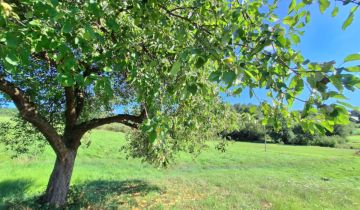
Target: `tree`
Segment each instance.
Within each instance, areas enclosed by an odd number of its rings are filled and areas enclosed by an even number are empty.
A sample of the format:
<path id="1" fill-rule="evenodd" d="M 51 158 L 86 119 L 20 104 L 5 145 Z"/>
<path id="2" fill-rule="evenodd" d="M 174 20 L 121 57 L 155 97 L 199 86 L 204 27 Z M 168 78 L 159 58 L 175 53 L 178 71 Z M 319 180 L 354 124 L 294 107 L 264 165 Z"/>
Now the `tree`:
<path id="1" fill-rule="evenodd" d="M 291 48 L 300 41 L 301 30 L 310 19 L 310 15 L 305 6 L 313 1 L 305 0 L 299 3 L 292 1 L 289 7 L 289 15 L 279 22 L 275 12 L 278 2 L 248 1 L 189 0 L 185 1 L 160 0 L 100 0 L 78 1 L 38 0 L 1 0 L 0 9 L 0 90 L 8 100 L 15 104 L 23 120 L 27 121 L 42 134 L 58 156 L 42 201 L 59 206 L 65 203 L 77 150 L 85 133 L 101 125 L 112 123 L 122 123 L 142 132 L 138 136 L 146 149 L 134 150 L 137 156 L 146 156 L 165 149 L 178 150 L 189 148 L 181 144 L 199 144 L 200 140 L 190 137 L 207 130 L 219 133 L 227 123 L 216 123 L 221 119 L 214 114 L 228 115 L 218 99 L 218 91 L 226 89 L 237 95 L 247 86 L 254 95 L 254 88 L 266 88 L 274 101 L 274 108 L 266 103 L 261 104 L 265 117 L 264 123 L 275 126 L 280 124 L 276 118 L 280 113 L 286 118 L 292 117 L 311 132 L 331 130 L 333 125 L 347 122 L 348 114 L 343 104 L 326 104 L 322 102 L 332 97 L 342 99 L 343 88 L 354 90 L 360 87 L 359 77 L 345 72 L 359 71 L 359 67 L 336 68 L 334 62 L 312 63 Z M 95 118 L 90 114 L 95 111 L 109 111 L 118 106 L 133 106 L 133 112 Z M 306 102 L 302 114 L 290 112 L 288 108 L 295 99 Z M 306 86 L 311 93 L 308 100 L 297 98 Z M 349 56 L 346 61 L 359 60 L 359 54 Z M 321 10 L 328 6 L 326 1 L 320 1 Z M 316 112 L 316 117 L 306 117 Z M 228 120 L 229 115 L 222 118 Z"/>

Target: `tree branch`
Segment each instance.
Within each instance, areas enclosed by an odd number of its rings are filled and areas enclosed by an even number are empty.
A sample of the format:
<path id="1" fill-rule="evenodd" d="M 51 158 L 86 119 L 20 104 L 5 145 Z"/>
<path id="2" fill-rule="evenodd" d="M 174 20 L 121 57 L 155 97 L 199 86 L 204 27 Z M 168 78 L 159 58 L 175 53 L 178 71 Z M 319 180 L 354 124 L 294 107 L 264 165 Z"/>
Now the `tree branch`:
<path id="1" fill-rule="evenodd" d="M 187 17 L 182 16 L 177 14 L 172 11 L 167 9 L 165 6 L 161 5 L 160 4 L 160 8 L 164 10 L 168 15 L 181 19 L 189 23 L 194 26 L 194 27 L 203 31 L 210 35 L 212 35 L 212 34 L 207 28 L 202 25 L 200 25 Z"/>
<path id="2" fill-rule="evenodd" d="M 16 85 L 6 80 L 4 76 L 0 75 L 0 91 L 4 93 L 10 97 L 16 106 L 19 111 L 22 118 L 33 125 L 35 127 L 43 134 L 55 152 L 59 157 L 63 157 L 63 156 L 68 150 L 62 140 L 61 136 L 57 133 L 56 129 L 52 126 L 38 113 L 36 109 L 36 105 L 29 100 L 25 95 L 23 91 L 19 89 Z"/>
<path id="3" fill-rule="evenodd" d="M 138 128 L 139 124 L 141 124 L 143 121 L 147 116 L 146 109 L 143 109 L 140 115 L 136 116 L 137 115 L 121 114 L 114 116 L 104 118 L 94 119 L 87 122 L 85 122 L 76 126 L 76 129 L 79 130 L 83 131 L 84 133 L 90 130 L 103 125 L 114 123 L 120 123 L 136 129 Z"/>
<path id="4" fill-rule="evenodd" d="M 65 90 L 66 105 L 65 116 L 66 120 L 65 125 L 65 132 L 67 129 L 71 129 L 76 123 L 77 118 L 76 107 L 76 103 L 74 89 L 71 87 L 66 87 L 64 88 Z"/>
<path id="5" fill-rule="evenodd" d="M 348 3 L 352 3 L 360 6 L 360 1 L 358 0 L 336 0 L 334 1 L 342 2 L 344 5 Z"/>

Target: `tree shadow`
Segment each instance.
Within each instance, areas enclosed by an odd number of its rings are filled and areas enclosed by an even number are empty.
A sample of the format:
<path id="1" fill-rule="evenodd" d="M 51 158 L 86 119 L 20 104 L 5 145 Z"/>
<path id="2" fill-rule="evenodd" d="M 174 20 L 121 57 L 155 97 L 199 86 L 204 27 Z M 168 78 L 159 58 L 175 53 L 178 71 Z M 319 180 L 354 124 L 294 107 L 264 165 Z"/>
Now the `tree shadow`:
<path id="1" fill-rule="evenodd" d="M 25 179 L 20 179 L 16 180 L 5 180 L 0 182 L 0 209 L 5 209 L 6 207 L 6 203 L 13 200 L 19 200 L 24 199 L 25 195 L 26 192 L 31 185 L 32 185 L 33 181 Z"/>
<path id="2" fill-rule="evenodd" d="M 158 187 L 142 180 L 111 181 L 105 180 L 96 180 L 73 186 L 72 187 L 69 193 L 68 200 L 68 208 L 73 209 L 78 209 L 91 206 L 100 206 L 108 208 L 114 207 L 116 210 L 118 206 L 120 206 L 125 204 L 132 199 L 128 199 L 135 196 L 144 196 L 151 192 L 156 192 L 160 193 L 163 191 Z"/>
<path id="3" fill-rule="evenodd" d="M 102 180 L 98 180 L 94 181 L 89 181 L 71 186 L 68 196 L 67 205 L 58 209 L 75 209 L 73 210 L 82 209 L 118 209 L 119 207 L 137 205 L 134 198 L 144 196 L 151 192 L 162 193 L 162 190 L 158 187 L 142 180 L 128 180 L 124 181 Z M 54 207 L 38 204 L 39 197 L 34 197 L 25 201 L 23 197 L 7 203 L 4 209 L 55 209 Z"/>

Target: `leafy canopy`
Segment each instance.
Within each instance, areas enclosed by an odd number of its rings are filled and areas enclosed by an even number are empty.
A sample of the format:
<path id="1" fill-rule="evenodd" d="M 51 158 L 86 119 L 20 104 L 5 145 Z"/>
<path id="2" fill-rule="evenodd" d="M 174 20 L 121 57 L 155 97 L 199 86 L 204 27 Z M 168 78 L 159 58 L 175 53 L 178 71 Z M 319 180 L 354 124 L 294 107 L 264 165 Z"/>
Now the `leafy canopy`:
<path id="1" fill-rule="evenodd" d="M 300 43 L 306 25 L 311 19 L 311 15 L 306 6 L 313 3 L 312 0 L 290 1 L 288 15 L 281 20 L 275 13 L 280 1 L 264 1 L 256 0 L 248 1 L 188 0 L 184 1 L 164 0 L 98 0 L 76 1 L 39 0 L 9 1 L 1 0 L 0 31 L 0 76 L 20 87 L 37 107 L 38 111 L 50 121 L 56 124 L 63 123 L 66 103 L 66 95 L 63 90 L 70 89 L 76 93 L 81 93 L 86 105 L 77 123 L 92 119 L 91 113 L 95 110 L 109 111 L 118 106 L 133 106 L 133 113 L 140 113 L 141 107 L 145 107 L 147 118 L 139 127 L 145 137 L 152 144 L 166 144 L 167 139 L 181 136 L 173 133 L 178 131 L 186 136 L 187 131 L 203 131 L 198 128 L 220 124 L 210 115 L 219 111 L 219 102 L 217 98 L 220 90 L 238 96 L 247 86 L 250 90 L 250 95 L 255 96 L 255 88 L 267 89 L 269 97 L 273 99 L 272 104 L 262 101 L 263 124 L 279 127 L 281 123 L 277 116 L 294 120 L 311 132 L 324 132 L 332 129 L 335 124 L 347 123 L 349 116 L 345 107 L 350 105 L 340 102 L 335 104 L 325 103 L 328 99 L 344 100 L 343 90 L 347 89 L 353 91 L 360 88 L 360 80 L 353 72 L 359 72 L 359 66 L 339 67 L 332 61 L 317 63 L 309 61 L 292 47 Z M 357 1 L 343 1 L 345 5 L 352 2 L 355 6 L 344 24 L 344 30 L 352 21 L 353 15 L 358 7 Z M 290 108 L 295 100 L 304 102 L 303 112 L 291 112 Z M 319 0 L 320 9 L 323 13 L 332 3 L 328 0 Z M 359 54 L 354 54 L 345 58 L 344 63 L 359 60 Z M 298 97 L 304 92 L 308 92 L 309 97 L 304 99 Z M 340 8 L 336 7 L 331 15 L 336 16 Z M 222 130 L 225 122 L 214 130 Z"/>

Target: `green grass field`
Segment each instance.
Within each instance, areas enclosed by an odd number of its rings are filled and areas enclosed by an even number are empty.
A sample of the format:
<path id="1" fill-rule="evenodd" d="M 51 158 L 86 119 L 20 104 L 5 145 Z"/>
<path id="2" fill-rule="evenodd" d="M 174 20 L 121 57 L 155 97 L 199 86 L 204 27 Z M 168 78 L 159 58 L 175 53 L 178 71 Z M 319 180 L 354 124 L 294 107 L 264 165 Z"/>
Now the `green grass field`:
<path id="1" fill-rule="evenodd" d="M 243 143 L 231 143 L 224 154 L 214 149 L 214 143 L 209 143 L 209 149 L 205 151 L 194 161 L 190 155 L 181 154 L 177 162 L 167 169 L 156 169 L 149 165 L 143 164 L 138 160 L 126 160 L 125 155 L 118 150 L 124 143 L 124 135 L 120 133 L 98 130 L 91 133 L 87 138 L 92 139 L 89 148 L 80 148 L 72 180 L 72 187 L 69 200 L 69 209 L 87 208 L 92 209 L 141 209 L 145 208 L 156 209 L 331 209 L 360 209 L 360 156 L 355 154 L 355 150 L 314 147 L 274 145 L 269 145 L 265 153 L 263 144 Z M 0 210 L 10 203 L 14 209 L 26 208 L 27 203 L 14 205 L 20 200 L 30 200 L 34 196 L 40 195 L 46 186 L 54 161 L 54 156 L 49 149 L 39 156 L 33 159 L 23 158 L 12 160 L 4 150 L 0 148 Z"/>

